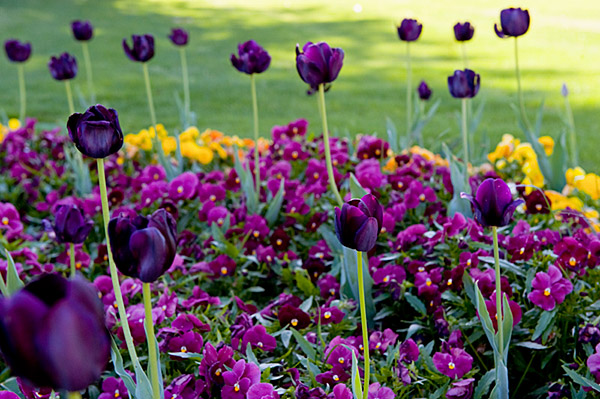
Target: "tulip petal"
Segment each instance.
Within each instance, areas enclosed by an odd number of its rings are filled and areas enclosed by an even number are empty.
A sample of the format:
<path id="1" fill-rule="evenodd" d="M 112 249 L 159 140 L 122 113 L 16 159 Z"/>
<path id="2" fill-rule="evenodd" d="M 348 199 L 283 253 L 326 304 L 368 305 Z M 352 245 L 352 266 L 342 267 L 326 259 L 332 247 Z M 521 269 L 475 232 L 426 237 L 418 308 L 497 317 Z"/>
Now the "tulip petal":
<path id="1" fill-rule="evenodd" d="M 369 252 L 375 245 L 378 235 L 379 230 L 377 221 L 374 217 L 369 217 L 365 223 L 357 230 L 355 235 L 356 251 Z"/>
<path id="2" fill-rule="evenodd" d="M 142 281 L 148 283 L 152 282 L 159 278 L 171 265 L 166 266 L 168 251 L 166 240 L 158 229 L 153 227 L 150 227 L 145 229 L 136 231 L 132 234 L 129 243 L 129 248 L 133 256 L 136 260 L 137 265 L 137 277 Z"/>

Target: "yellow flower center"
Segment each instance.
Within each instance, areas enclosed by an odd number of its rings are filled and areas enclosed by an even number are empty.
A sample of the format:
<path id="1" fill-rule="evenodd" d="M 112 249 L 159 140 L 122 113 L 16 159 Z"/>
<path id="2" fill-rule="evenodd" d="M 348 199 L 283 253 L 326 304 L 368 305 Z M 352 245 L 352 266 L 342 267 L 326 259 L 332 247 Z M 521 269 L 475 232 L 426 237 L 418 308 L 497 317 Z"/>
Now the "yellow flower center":
<path id="1" fill-rule="evenodd" d="M 522 247 L 519 252 L 520 256 L 521 255 L 525 252 L 525 248 L 523 247 Z"/>
<path id="2" fill-rule="evenodd" d="M 368 158 L 368 154 L 364 153 L 366 154 L 363 154 L 363 159 L 367 159 Z"/>
<path id="3" fill-rule="evenodd" d="M 422 272 L 426 269 L 422 266 L 421 266 L 418 268 L 418 272 Z"/>
<path id="4" fill-rule="evenodd" d="M 577 260 L 573 257 L 572 256 L 569 260 L 569 265 L 571 266 L 575 266 L 577 264 Z"/>
<path id="5" fill-rule="evenodd" d="M 313 177 L 315 180 L 319 178 L 319 175 L 316 171 L 313 175 Z"/>
<path id="6" fill-rule="evenodd" d="M 344 364 L 345 361 L 343 357 L 339 357 L 338 360 L 338 361 L 340 364 Z"/>
<path id="7" fill-rule="evenodd" d="M 76 262 L 75 266 L 76 266 L 77 269 L 81 269 L 82 265 L 82 263 L 80 262 Z"/>
<path id="8" fill-rule="evenodd" d="M 217 198 L 216 197 L 214 194 L 212 195 L 210 195 L 209 199 L 213 202 L 215 202 Z"/>
<path id="9" fill-rule="evenodd" d="M 240 389 L 240 387 L 238 383 L 237 382 L 234 386 L 234 389 L 237 393 Z"/>
<path id="10" fill-rule="evenodd" d="M 215 375 L 217 376 L 220 376 L 222 372 L 221 368 L 219 368 L 215 371 Z"/>
<path id="11" fill-rule="evenodd" d="M 153 176 L 153 178 L 154 180 L 158 180 L 160 178 L 159 174 L 155 173 Z"/>
<path id="12" fill-rule="evenodd" d="M 295 328 L 298 324 L 298 319 L 295 318 L 291 320 L 292 327 L 293 325 Z"/>
<path id="13" fill-rule="evenodd" d="M 425 196 L 426 195 L 422 194 L 419 196 L 419 200 L 423 202 L 424 200 L 425 202 Z"/>
<path id="14" fill-rule="evenodd" d="M 338 165 L 338 161 L 334 159 L 332 162 L 333 166 L 337 166 Z"/>
<path id="15" fill-rule="evenodd" d="M 237 184 L 241 183 L 240 182 L 240 179 L 236 177 L 235 182 Z"/>
<path id="16" fill-rule="evenodd" d="M 383 282 L 387 283 L 389 281 L 390 277 L 389 276 L 385 276 L 383 280 Z"/>
<path id="17" fill-rule="evenodd" d="M 330 293 L 331 295 L 335 295 L 335 289 L 331 288 L 333 289 L 330 289 Z"/>
<path id="18" fill-rule="evenodd" d="M 278 246 L 282 245 L 282 239 L 278 239 L 277 238 L 276 243 Z"/>
<path id="19" fill-rule="evenodd" d="M 331 317 L 331 313 L 330 311 L 326 311 L 324 314 L 324 318 L 327 319 L 329 319 Z"/>
<path id="20" fill-rule="evenodd" d="M 292 130 L 293 134 L 297 134 L 298 133 L 298 129 L 297 127 L 293 127 Z"/>
<path id="21" fill-rule="evenodd" d="M 297 151 L 293 151 L 292 153 L 292 157 L 293 159 L 297 159 L 299 155 Z"/>
<path id="22" fill-rule="evenodd" d="M 117 389 L 114 394 L 115 399 L 116 398 L 120 397 L 120 393 Z"/>
<path id="23" fill-rule="evenodd" d="M 334 381 L 338 381 L 339 380 L 339 376 L 336 374 L 334 375 L 332 376 L 334 377 L 332 377 Z"/>
<path id="24" fill-rule="evenodd" d="M 432 281 L 428 278 L 427 277 L 426 284 L 427 286 L 431 286 L 432 285 Z"/>
<path id="25" fill-rule="evenodd" d="M 9 220 L 8 217 L 3 217 L 2 220 L 1 219 L 3 225 L 7 225 L 9 224 Z"/>
<path id="26" fill-rule="evenodd" d="M 381 153 L 382 152 L 378 149 L 377 150 L 376 148 L 375 153 L 378 157 Z"/>
<path id="27" fill-rule="evenodd" d="M 544 291 L 544 296 L 550 296 L 551 292 L 550 288 L 546 288 Z"/>
<path id="28" fill-rule="evenodd" d="M 181 354 L 182 353 L 186 353 L 187 351 L 187 350 L 186 346 L 182 346 L 180 349 Z"/>
<path id="29" fill-rule="evenodd" d="M 224 221 L 223 218 L 219 218 L 217 221 L 217 223 L 219 226 L 223 225 Z"/>
<path id="30" fill-rule="evenodd" d="M 542 208 L 542 204 L 536 204 L 535 206 L 536 210 L 540 211 Z"/>
<path id="31" fill-rule="evenodd" d="M 260 236 L 260 232 L 256 230 L 253 232 L 253 236 L 256 238 L 258 238 Z"/>
<path id="32" fill-rule="evenodd" d="M 379 349 L 381 345 L 381 344 L 382 343 L 378 342 L 375 347 L 377 349 Z"/>
<path id="33" fill-rule="evenodd" d="M 260 349 L 261 348 L 263 347 L 263 343 L 262 342 L 258 342 L 257 345 Z"/>
<path id="34" fill-rule="evenodd" d="M 451 278 L 449 279 L 448 280 L 447 285 L 450 286 L 452 285 L 453 281 L 453 279 Z"/>
<path id="35" fill-rule="evenodd" d="M 226 267 L 222 267 L 221 269 L 221 273 L 224 275 L 226 275 L 228 273 L 228 269 Z"/>
<path id="36" fill-rule="evenodd" d="M 455 369 L 455 364 L 453 362 L 449 362 L 448 364 L 448 368 L 451 370 Z"/>
<path id="37" fill-rule="evenodd" d="M 470 260 L 469 258 L 466 263 L 468 265 L 466 266 L 471 266 L 472 262 L 471 258 Z"/>
<path id="38" fill-rule="evenodd" d="M 178 186 L 177 189 L 177 193 L 181 194 L 183 191 L 183 186 Z"/>
<path id="39" fill-rule="evenodd" d="M 103 258 L 104 261 L 107 261 L 108 260 L 108 256 L 106 255 L 104 255 Z"/>
<path id="40" fill-rule="evenodd" d="M 401 182 L 399 182 L 398 181 L 397 186 L 399 189 L 403 187 L 405 185 Z"/>

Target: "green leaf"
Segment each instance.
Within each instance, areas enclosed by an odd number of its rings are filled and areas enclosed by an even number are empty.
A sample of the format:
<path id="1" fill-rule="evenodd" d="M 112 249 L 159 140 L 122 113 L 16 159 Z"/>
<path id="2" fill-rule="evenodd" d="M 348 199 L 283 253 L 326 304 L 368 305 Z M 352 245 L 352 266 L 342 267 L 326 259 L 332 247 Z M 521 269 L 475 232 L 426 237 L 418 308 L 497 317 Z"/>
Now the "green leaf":
<path id="1" fill-rule="evenodd" d="M 321 225 L 317 231 L 322 235 L 328 246 L 334 254 L 343 254 L 343 246 L 339 241 L 336 235 L 325 225 Z"/>
<path id="2" fill-rule="evenodd" d="M 308 276 L 308 272 L 304 269 L 299 268 L 295 272 L 295 278 L 297 287 L 303 292 L 306 296 L 319 295 L 319 291 L 312 282 Z"/>
<path id="3" fill-rule="evenodd" d="M 562 367 L 565 372 L 569 375 L 574 382 L 584 387 L 587 387 L 593 389 L 598 392 L 600 392 L 600 385 L 589 379 L 579 374 L 572 370 L 568 366 L 564 365 Z"/>
<path id="4" fill-rule="evenodd" d="M 241 186 L 246 198 L 246 203 L 247 209 L 249 214 L 256 214 L 258 210 L 258 205 L 257 200 L 254 180 L 251 173 L 250 168 L 246 169 L 243 167 L 238 155 L 238 149 L 237 144 L 234 148 L 234 159 L 235 157 L 234 167 L 239 178 Z"/>
<path id="5" fill-rule="evenodd" d="M 496 380 L 495 391 L 496 395 L 496 399 L 509 399 L 509 390 L 508 369 L 503 361 L 499 361 L 496 365 L 496 373 L 497 371 Z"/>
<path id="6" fill-rule="evenodd" d="M 354 351 L 352 351 L 352 388 L 353 394 L 355 399 L 362 399 L 363 395 L 360 376 L 356 355 Z"/>
<path id="7" fill-rule="evenodd" d="M 117 374 L 123 381 L 126 387 L 130 397 L 134 397 L 134 393 L 136 392 L 136 387 L 135 383 L 133 379 L 125 370 L 123 366 L 123 360 L 121 356 L 120 351 L 115 342 L 111 336 L 111 356 L 114 367 Z"/>
<path id="8" fill-rule="evenodd" d="M 399 140 L 397 130 L 392 120 L 388 117 L 386 117 L 386 130 L 390 147 L 394 153 L 394 154 L 398 154 L 400 151 L 399 144 Z"/>
<path id="9" fill-rule="evenodd" d="M 246 349 L 246 354 L 248 361 L 253 363 L 260 367 L 260 363 L 253 352 L 252 349 L 251 343 L 248 343 Z"/>
<path id="10" fill-rule="evenodd" d="M 502 322 L 503 336 L 503 350 L 504 362 L 507 363 L 509 347 L 513 328 L 513 316 L 508 302 L 507 295 L 503 293 L 502 298 L 502 310 L 503 318 Z"/>
<path id="11" fill-rule="evenodd" d="M 537 340 L 544 332 L 547 328 L 551 326 L 551 323 L 557 313 L 557 308 L 549 312 L 547 311 L 543 311 L 541 316 L 539 319 L 532 337 L 532 340 Z"/>
<path id="12" fill-rule="evenodd" d="M 236 259 L 239 253 L 239 251 L 235 245 L 230 242 L 226 239 L 224 234 L 220 227 L 215 223 L 211 223 L 211 234 L 217 247 L 224 253 L 231 257 L 231 258 Z"/>
<path id="13" fill-rule="evenodd" d="M 354 174 L 355 173 L 350 173 L 350 190 L 352 198 L 361 198 L 366 195 L 369 193 L 362 187 L 362 186 Z"/>
<path id="14" fill-rule="evenodd" d="M 21 392 L 21 390 L 17 381 L 17 377 L 12 377 L 3 381 L 0 385 L 2 388 L 6 390 L 14 393 L 21 399 L 25 399 L 25 398 Z"/>
<path id="15" fill-rule="evenodd" d="M 520 342 L 515 345 L 518 346 L 536 350 L 540 350 L 547 349 L 548 347 L 544 345 L 539 344 L 534 342 L 527 341 L 525 342 Z"/>
<path id="16" fill-rule="evenodd" d="M 8 294 L 7 296 L 14 294 L 17 291 L 24 286 L 24 285 L 20 278 L 19 278 L 15 263 L 10 253 L 7 249 L 4 249 L 5 253 L 5 256 L 7 260 L 7 266 L 6 277 L 7 275 L 6 287 Z"/>
<path id="17" fill-rule="evenodd" d="M 478 284 L 474 284 L 475 288 L 475 293 L 476 301 L 475 306 L 479 315 L 486 336 L 488 340 L 494 351 L 495 356 L 498 356 L 499 353 L 496 341 L 494 327 L 485 303 L 485 300 L 477 285 Z"/>
<path id="18" fill-rule="evenodd" d="M 355 250 L 343 247 L 342 271 L 341 276 L 341 284 L 344 289 L 344 293 L 353 298 L 358 303 L 360 303 L 359 287 L 358 282 L 358 269 L 357 264 L 358 260 L 357 253 Z M 369 327 L 373 327 L 373 322 L 376 312 L 375 306 L 373 300 L 372 291 L 373 281 L 369 273 L 368 266 L 368 258 L 366 253 L 363 253 L 363 276 L 365 300 L 366 312 Z"/>
<path id="19" fill-rule="evenodd" d="M 270 203 L 268 209 L 266 213 L 265 218 L 271 227 L 276 221 L 278 216 L 279 216 L 284 197 L 284 189 L 285 179 L 281 179 L 280 187 L 277 193 L 273 199 Z"/>
<path id="20" fill-rule="evenodd" d="M 479 381 L 475 389 L 473 399 L 482 399 L 487 393 L 492 383 L 495 379 L 496 375 L 495 368 L 487 372 Z"/>
<path id="21" fill-rule="evenodd" d="M 158 379 L 159 391 L 159 398 L 164 399 L 164 384 L 163 380 L 161 363 L 160 356 L 160 351 L 157 340 L 155 335 L 149 335 L 146 327 L 146 323 L 144 323 L 144 328 L 147 341 L 149 345 L 151 344 L 155 346 L 156 356 L 156 360 Z M 151 364 L 152 363 L 148 362 L 147 375 L 152 375 L 152 372 L 150 368 Z"/>
<path id="22" fill-rule="evenodd" d="M 199 353 L 189 352 L 169 352 L 167 353 L 171 356 L 178 357 L 184 359 L 190 359 L 200 361 L 203 359 L 203 355 Z"/>
<path id="23" fill-rule="evenodd" d="M 426 315 L 427 312 L 425 304 L 417 297 L 407 292 L 404 296 L 410 305 L 418 312 L 422 315 Z"/>
<path id="24" fill-rule="evenodd" d="M 288 330 L 284 330 L 280 334 L 282 342 L 285 348 L 287 348 L 289 347 L 290 339 L 291 341 L 292 332 Z"/>
<path id="25" fill-rule="evenodd" d="M 467 218 L 473 218 L 470 202 L 460 197 L 461 192 L 465 192 L 469 193 L 471 191 L 469 187 L 465 187 L 465 175 L 464 164 L 458 162 L 454 157 L 451 151 L 447 145 L 443 143 L 442 147 L 449 165 L 452 185 L 453 187 L 453 197 L 448 206 L 448 213 L 450 217 L 454 216 L 456 213 L 460 213 Z"/>
<path id="26" fill-rule="evenodd" d="M 311 344 L 305 339 L 303 335 L 293 328 L 289 328 L 297 342 L 300 347 L 308 357 L 310 359 L 316 359 L 316 357 L 317 353 L 312 344 Z"/>

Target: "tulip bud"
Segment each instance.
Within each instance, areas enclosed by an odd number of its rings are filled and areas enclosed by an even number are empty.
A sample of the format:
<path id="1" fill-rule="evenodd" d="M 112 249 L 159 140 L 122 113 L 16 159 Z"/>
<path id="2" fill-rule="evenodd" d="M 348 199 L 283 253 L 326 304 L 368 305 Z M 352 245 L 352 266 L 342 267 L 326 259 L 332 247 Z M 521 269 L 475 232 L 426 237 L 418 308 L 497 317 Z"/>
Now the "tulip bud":
<path id="1" fill-rule="evenodd" d="M 460 70 L 456 70 L 453 75 L 448 77 L 448 86 L 451 95 L 456 98 L 473 98 L 478 93 L 480 86 L 480 75 L 469 69 L 465 69 L 464 71 Z"/>
<path id="2" fill-rule="evenodd" d="M 84 114 L 75 113 L 69 117 L 67 124 L 68 131 L 71 138 L 78 150 L 85 155 L 97 159 L 106 157 L 119 151 L 123 144 L 123 134 L 119 122 L 117 113 L 113 108 L 108 109 L 99 104 L 91 107 Z"/>
<path id="3" fill-rule="evenodd" d="M 343 246 L 363 252 L 368 252 L 374 247 L 383 223 L 383 208 L 378 202 L 375 196 L 369 194 L 359 199 L 353 199 L 342 206 L 342 209 L 336 207 L 335 212 L 335 229 L 338 239 Z"/>
<path id="4" fill-rule="evenodd" d="M 5 41 L 5 51 L 7 56 L 11 62 L 24 62 L 28 60 L 31 54 L 32 48 L 31 43 L 25 43 L 18 41 L 20 40 L 13 39 Z"/>
<path id="5" fill-rule="evenodd" d="M 81 41 L 87 41 L 91 39 L 93 35 L 93 27 L 89 21 L 73 21 L 71 25 L 72 31 L 74 36 L 76 40 Z"/>
<path id="6" fill-rule="evenodd" d="M 401 23 L 401 25 L 397 27 L 397 30 L 400 40 L 409 42 L 412 41 L 416 41 L 420 37 L 422 30 L 422 24 L 418 23 L 418 21 L 414 19 L 404 19 Z"/>
<path id="7" fill-rule="evenodd" d="M 271 60 L 270 54 L 253 40 L 251 40 L 242 44 L 238 44 L 238 56 L 232 53 L 230 59 L 233 66 L 239 71 L 247 74 L 262 73 L 269 67 Z"/>
<path id="8" fill-rule="evenodd" d="M 333 82 L 337 78 L 343 64 L 344 52 L 341 48 L 331 48 L 326 42 L 321 42 L 314 44 L 311 42 L 307 42 L 300 51 L 299 45 L 296 46 L 296 62 L 297 70 L 302 80 L 309 85 L 313 91 L 318 90 L 319 85 Z"/>
<path id="9" fill-rule="evenodd" d="M 78 70 L 77 65 L 76 59 L 71 55 L 66 52 L 57 57 L 52 56 L 48 64 L 49 69 L 51 74 L 53 78 L 60 81 L 73 79 L 76 75 Z"/>
<path id="10" fill-rule="evenodd" d="M 561 87 L 561 95 L 566 98 L 567 96 L 568 98 L 569 92 L 568 88 L 566 84 L 567 83 L 563 83 Z"/>
<path id="11" fill-rule="evenodd" d="M 154 37 L 148 33 L 143 35 L 132 35 L 132 45 L 131 49 L 127 43 L 126 39 L 123 39 L 122 45 L 124 50 L 126 54 L 132 61 L 139 62 L 146 62 L 153 58 L 154 54 Z"/>
<path id="12" fill-rule="evenodd" d="M 418 93 L 420 99 L 426 101 L 427 99 L 428 101 L 431 96 L 432 92 L 430 88 L 428 86 L 425 81 L 421 81 L 421 82 L 417 89 Z"/>
<path id="13" fill-rule="evenodd" d="M 469 23 L 471 22 L 466 22 L 464 23 L 457 23 L 454 27 L 454 32 L 456 40 L 462 42 L 471 40 L 474 34 L 474 27 Z"/>
<path id="14" fill-rule="evenodd" d="M 53 227 L 58 243 L 67 243 L 80 244 L 84 242 L 93 227 L 93 221 L 86 221 L 82 211 L 75 205 L 69 204 L 67 205 L 59 205 L 56 209 L 54 216 L 55 220 Z"/>
<path id="15" fill-rule="evenodd" d="M 496 24 L 493 26 L 498 37 L 502 38 L 509 37 L 517 37 L 523 35 L 528 31 L 530 24 L 530 16 L 528 10 L 524 10 L 520 8 L 509 8 L 501 11 L 501 31 Z"/>
<path id="16" fill-rule="evenodd" d="M 521 199 L 513 200 L 510 189 L 506 183 L 501 179 L 497 179 L 489 178 L 482 182 L 478 188 L 475 197 L 461 192 L 461 198 L 467 199 L 471 202 L 475 219 L 481 226 L 486 227 L 492 226 L 499 227 L 509 224 L 514 212 L 518 206 L 525 202 Z"/>
<path id="17" fill-rule="evenodd" d="M 171 33 L 168 37 L 172 42 L 174 44 L 177 46 L 183 46 L 187 44 L 188 42 L 189 36 L 188 32 L 183 29 L 179 28 L 172 28 Z"/>

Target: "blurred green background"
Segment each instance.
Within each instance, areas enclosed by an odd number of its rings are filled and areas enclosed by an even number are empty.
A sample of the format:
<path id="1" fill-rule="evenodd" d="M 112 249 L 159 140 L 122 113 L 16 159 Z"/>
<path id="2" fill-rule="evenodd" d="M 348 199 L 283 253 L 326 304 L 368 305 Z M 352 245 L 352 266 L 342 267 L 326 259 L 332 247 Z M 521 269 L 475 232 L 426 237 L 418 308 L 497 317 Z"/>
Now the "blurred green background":
<path id="1" fill-rule="evenodd" d="M 75 91 L 87 95 L 81 45 L 72 38 L 70 22 L 76 19 L 89 19 L 96 29 L 90 47 L 97 101 L 117 109 L 125 132 L 135 132 L 150 124 L 141 66 L 127 59 L 121 47 L 121 40 L 133 34 L 152 33 L 156 39 L 156 54 L 149 66 L 158 119 L 171 131 L 181 128 L 175 97 L 182 94 L 179 52 L 166 37 L 172 27 L 180 26 L 190 31 L 190 42 L 187 48 L 191 82 L 192 110 L 197 113 L 197 127 L 218 129 L 230 135 L 251 136 L 252 127 L 250 80 L 231 66 L 229 57 L 239 43 L 254 38 L 271 53 L 273 60 L 270 69 L 258 77 L 258 96 L 262 136 L 268 135 L 272 126 L 302 117 L 308 119 L 314 131 L 321 132 L 316 96 L 306 96 L 307 87 L 296 74 L 294 50 L 296 43 L 323 41 L 344 49 L 346 55 L 343 70 L 327 96 L 328 115 L 331 129 L 339 134 L 376 133 L 385 138 L 387 116 L 393 121 L 401 132 L 405 130 L 405 45 L 399 41 L 395 27 L 404 17 L 417 18 L 424 26 L 421 38 L 412 46 L 414 87 L 423 79 L 433 88 L 433 99 L 441 99 L 441 107 L 424 132 L 426 145 L 437 150 L 441 141 L 455 141 L 460 133 L 456 117 L 461 103 L 448 95 L 446 79 L 454 70 L 463 68 L 460 47 L 454 40 L 452 28 L 456 22 L 469 20 L 475 27 L 475 37 L 468 45 L 469 66 L 481 75 L 482 87 L 474 102 L 485 101 L 485 110 L 475 141 L 487 135 L 493 145 L 507 132 L 523 138 L 510 103 L 517 102 L 512 39 L 502 40 L 495 36 L 493 26 L 503 8 L 515 6 L 529 9 L 532 21 L 530 31 L 519 40 L 520 58 L 527 111 L 532 121 L 542 100 L 546 106 L 542 133 L 557 137 L 563 129 L 564 101 L 559 92 L 563 82 L 569 86 L 583 168 L 600 170 L 600 156 L 595 139 L 600 131 L 600 1 L 525 0 L 518 3 L 500 1 L 342 0 L 254 0 L 173 1 L 163 0 L 18 0 L 0 0 L 0 39 L 16 38 L 33 42 L 33 57 L 26 65 L 28 114 L 44 122 L 64 125 L 68 115 L 64 84 L 52 80 L 47 68 L 49 57 L 68 50 L 78 58 L 81 73 L 73 82 Z M 18 113 L 17 69 L 3 56 L 0 62 L 0 109 L 12 117 Z M 76 109 L 81 111 L 86 104 L 76 99 Z"/>

